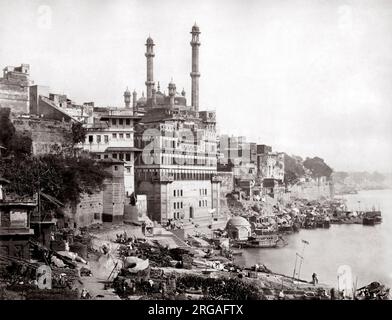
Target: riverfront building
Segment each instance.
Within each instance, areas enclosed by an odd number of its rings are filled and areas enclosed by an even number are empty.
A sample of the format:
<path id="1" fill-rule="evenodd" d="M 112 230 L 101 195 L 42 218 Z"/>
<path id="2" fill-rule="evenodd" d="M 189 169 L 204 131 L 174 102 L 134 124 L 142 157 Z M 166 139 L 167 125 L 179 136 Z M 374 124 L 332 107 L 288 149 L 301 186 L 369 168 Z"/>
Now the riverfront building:
<path id="1" fill-rule="evenodd" d="M 181 225 L 184 229 L 198 227 L 213 227 L 221 222 L 220 207 L 220 180 L 217 174 L 217 159 L 216 114 L 212 111 L 201 111 L 199 104 L 199 37 L 200 31 L 196 23 L 191 30 L 192 66 L 190 75 L 192 83 L 191 104 L 187 104 L 186 94 L 183 89 L 181 93 L 177 92 L 176 84 L 172 81 L 168 84 L 168 95 L 162 93 L 159 84 L 156 91 L 153 71 L 154 43 L 151 38 L 147 38 L 146 49 L 147 67 L 146 98 L 137 100 L 135 104 L 136 110 L 143 110 L 143 116 L 137 131 L 136 142 L 138 148 L 143 149 L 142 153 L 137 157 L 135 166 L 136 174 L 136 193 L 147 195 L 147 209 L 151 219 L 164 224 L 173 223 Z"/>

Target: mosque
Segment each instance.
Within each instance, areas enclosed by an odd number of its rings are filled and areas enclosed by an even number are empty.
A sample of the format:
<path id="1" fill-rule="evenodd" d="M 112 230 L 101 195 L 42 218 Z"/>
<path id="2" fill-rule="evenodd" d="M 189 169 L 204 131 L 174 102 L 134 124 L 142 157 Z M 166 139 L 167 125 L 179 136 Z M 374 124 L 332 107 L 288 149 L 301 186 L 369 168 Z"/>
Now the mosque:
<path id="1" fill-rule="evenodd" d="M 134 113 L 142 117 L 140 122 L 135 129 L 135 146 L 143 151 L 136 157 L 135 166 L 135 186 L 136 194 L 145 194 L 147 198 L 147 210 L 151 219 L 160 223 L 175 225 L 190 231 L 205 228 L 213 229 L 227 220 L 220 214 L 220 180 L 217 174 L 217 152 L 216 115 L 214 111 L 200 110 L 199 101 L 199 66 L 200 30 L 196 23 L 191 30 L 191 41 L 192 63 L 190 75 L 191 79 L 191 104 L 187 102 L 185 90 L 178 94 L 176 84 L 171 81 L 168 85 L 168 94 L 162 93 L 159 83 L 155 85 L 153 63 L 155 55 L 154 50 L 155 43 L 151 37 L 147 38 L 145 55 L 147 60 L 146 89 L 146 95 L 138 99 L 135 90 L 132 94 L 132 105 L 130 91 L 126 90 L 124 94 L 125 107 L 133 109 Z"/>

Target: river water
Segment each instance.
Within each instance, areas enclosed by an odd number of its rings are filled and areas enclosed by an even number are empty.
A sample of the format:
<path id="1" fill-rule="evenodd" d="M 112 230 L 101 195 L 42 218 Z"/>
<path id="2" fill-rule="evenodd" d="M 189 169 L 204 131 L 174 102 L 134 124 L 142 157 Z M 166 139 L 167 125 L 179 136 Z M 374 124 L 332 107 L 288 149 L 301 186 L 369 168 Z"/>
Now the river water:
<path id="1" fill-rule="evenodd" d="M 340 265 L 350 265 L 352 270 L 353 279 L 357 279 L 358 287 L 368 284 L 373 281 L 378 281 L 392 288 L 392 190 L 373 190 L 371 191 L 362 191 L 357 194 L 341 196 L 347 200 L 348 209 L 355 210 L 371 210 L 373 206 L 382 211 L 383 222 L 375 226 L 365 226 L 356 224 L 350 225 L 333 225 L 328 229 L 316 229 L 310 230 L 302 229 L 297 233 L 286 236 L 289 244 L 282 248 L 272 249 L 244 249 L 242 256 L 235 257 L 235 263 L 248 266 L 258 263 L 264 264 L 272 271 L 292 276 L 294 269 L 296 253 L 303 254 L 304 259 L 301 267 L 300 278 L 310 281 L 314 271 L 318 276 L 320 283 L 337 286 L 337 270 Z M 306 240 L 310 245 L 305 245 L 301 240 Z"/>

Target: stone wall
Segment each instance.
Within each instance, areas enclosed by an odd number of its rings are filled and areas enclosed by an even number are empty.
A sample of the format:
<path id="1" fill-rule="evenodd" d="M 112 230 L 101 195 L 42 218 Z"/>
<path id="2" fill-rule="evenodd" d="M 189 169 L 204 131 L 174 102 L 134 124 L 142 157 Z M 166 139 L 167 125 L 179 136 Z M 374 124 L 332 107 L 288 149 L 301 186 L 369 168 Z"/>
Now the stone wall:
<path id="1" fill-rule="evenodd" d="M 7 78 L 0 78 L 0 107 L 6 108 L 10 108 L 11 112 L 15 114 L 25 114 L 29 113 L 29 83 L 28 76 L 20 77 L 12 77 L 10 73 Z"/>
<path id="2" fill-rule="evenodd" d="M 119 164 L 114 164 L 107 169 L 114 177 L 105 180 L 103 190 L 90 195 L 86 194 L 81 195 L 81 199 L 79 203 L 75 205 L 68 205 L 64 210 L 64 222 L 68 224 L 69 227 L 74 228 L 84 227 L 96 223 L 109 222 L 118 223 L 123 221 L 125 197 L 123 174 L 123 165 Z"/>
<path id="3" fill-rule="evenodd" d="M 289 188 L 290 194 L 289 192 L 291 198 L 295 197 L 296 198 L 302 198 L 310 200 L 317 200 L 323 197 L 328 198 L 333 196 L 333 186 L 328 182 L 315 182 L 306 182 L 293 186 Z"/>
<path id="4" fill-rule="evenodd" d="M 29 136 L 32 140 L 32 150 L 34 155 L 44 154 L 50 152 L 52 146 L 56 144 L 60 145 L 63 144 L 70 143 L 72 138 L 71 133 L 71 124 L 53 120 L 48 120 L 28 118 L 15 118 L 12 122 L 16 129 L 16 130 L 24 135 Z"/>
<path id="5" fill-rule="evenodd" d="M 102 223 L 103 205 L 103 192 L 101 191 L 93 194 L 92 195 L 84 194 L 81 197 L 81 201 L 76 205 L 68 205 L 64 210 L 64 221 L 69 227 L 74 228 L 85 227 L 95 223 Z"/>
<path id="6" fill-rule="evenodd" d="M 102 220 L 105 222 L 113 222 L 117 223 L 123 221 L 124 211 L 125 198 L 124 177 L 124 166 L 122 162 L 118 162 L 120 163 L 115 163 L 107 169 L 112 175 L 112 178 L 106 179 L 104 184 L 103 199 L 103 213 Z"/>

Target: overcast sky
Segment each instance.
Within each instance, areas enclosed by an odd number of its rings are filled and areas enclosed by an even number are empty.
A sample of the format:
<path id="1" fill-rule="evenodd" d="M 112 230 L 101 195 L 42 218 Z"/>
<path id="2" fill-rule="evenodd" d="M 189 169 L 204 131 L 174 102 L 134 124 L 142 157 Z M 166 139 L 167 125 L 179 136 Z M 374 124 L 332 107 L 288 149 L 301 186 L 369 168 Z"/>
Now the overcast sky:
<path id="1" fill-rule="evenodd" d="M 76 102 L 95 101 L 97 105 L 123 106 L 123 92 L 127 86 L 138 91 L 139 96 L 145 89 L 145 41 L 150 33 L 155 42 L 154 78 L 165 90 L 172 77 L 179 92 L 184 88 L 190 101 L 190 75 L 191 63 L 190 30 L 195 20 L 201 29 L 200 66 L 200 108 L 216 110 L 220 133 L 244 135 L 252 141 L 272 145 L 275 150 L 303 156 L 320 156 L 336 170 L 392 171 L 392 1 L 371 0 L 339 1 L 327 0 L 267 1 L 208 0 L 194 1 L 174 0 L 50 1 L 30 0 L 26 1 L 0 0 L 0 66 L 30 63 L 31 77 L 37 84 L 48 85 L 52 92 L 65 93 Z"/>

